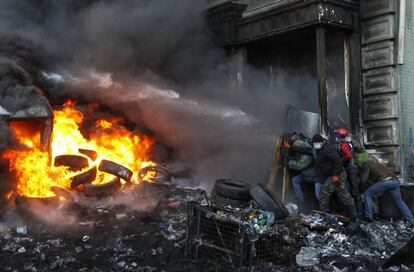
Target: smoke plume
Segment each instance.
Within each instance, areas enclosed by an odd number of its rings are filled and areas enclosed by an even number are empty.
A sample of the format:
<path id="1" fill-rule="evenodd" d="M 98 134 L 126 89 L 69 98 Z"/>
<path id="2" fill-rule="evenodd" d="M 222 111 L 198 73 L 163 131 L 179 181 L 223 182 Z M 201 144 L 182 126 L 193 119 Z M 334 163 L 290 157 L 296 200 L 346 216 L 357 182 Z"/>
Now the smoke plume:
<path id="1" fill-rule="evenodd" d="M 203 13 L 207 7 L 204 0 L 82 0 L 2 0 L 0 6 L 0 104 L 13 111 L 38 98 L 40 88 L 52 102 L 68 98 L 75 98 L 85 101 L 96 101 L 122 114 L 137 125 L 150 129 L 158 140 L 174 150 L 173 159 L 189 163 L 194 167 L 196 179 L 209 185 L 217 178 L 225 176 L 242 179 L 252 182 L 265 182 L 269 173 L 275 138 L 283 131 L 285 109 L 288 103 L 305 104 L 308 89 L 315 89 L 314 72 L 288 67 L 273 70 L 275 86 L 270 87 L 263 83 L 267 76 L 263 69 L 250 67 L 246 75 L 249 85 L 241 89 L 234 80 L 234 61 L 220 48 L 215 45 L 207 26 Z M 291 88 L 306 86 L 305 96 L 292 92 Z"/>

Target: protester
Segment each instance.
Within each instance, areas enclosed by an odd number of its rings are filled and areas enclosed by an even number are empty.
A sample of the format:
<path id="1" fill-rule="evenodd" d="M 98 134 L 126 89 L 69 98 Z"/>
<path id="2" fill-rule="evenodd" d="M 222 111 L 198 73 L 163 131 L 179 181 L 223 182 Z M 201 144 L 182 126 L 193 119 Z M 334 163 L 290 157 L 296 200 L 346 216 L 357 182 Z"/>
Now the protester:
<path id="1" fill-rule="evenodd" d="M 373 209 L 372 198 L 377 195 L 384 192 L 389 192 L 404 217 L 414 226 L 414 218 L 412 213 L 402 198 L 399 185 L 399 181 L 393 172 L 385 166 L 377 162 L 373 161 L 366 161 L 363 165 L 361 173 L 361 181 L 360 183 L 361 189 L 364 193 L 365 205 L 365 214 L 366 220 L 371 221 L 373 220 Z"/>
<path id="2" fill-rule="evenodd" d="M 320 191 L 322 186 L 322 177 L 318 173 L 314 167 L 313 150 L 311 139 L 304 136 L 305 135 L 295 133 L 285 134 L 282 138 L 282 152 L 283 156 L 282 163 L 291 170 L 295 170 L 297 174 L 292 179 L 293 187 L 300 206 L 305 207 L 304 196 L 301 186 L 302 182 L 309 183 L 314 183 L 315 195 L 318 200 L 319 200 Z"/>
<path id="3" fill-rule="evenodd" d="M 347 129 L 340 127 L 335 130 L 335 136 L 337 147 L 337 151 L 341 158 L 347 175 L 348 187 L 349 191 L 355 202 L 356 207 L 359 214 L 362 215 L 363 213 L 363 207 L 361 195 L 359 191 L 358 168 L 354 162 L 354 148 L 352 142 L 352 137 Z"/>
<path id="4" fill-rule="evenodd" d="M 312 140 L 314 149 L 315 166 L 323 176 L 324 180 L 321 191 L 319 200 L 320 208 L 324 212 L 328 211 L 330 198 L 333 193 L 336 193 L 339 199 L 348 211 L 352 219 L 357 219 L 358 216 L 354 202 L 345 185 L 346 175 L 343 166 L 341 158 L 340 158 L 334 145 L 325 140 L 322 136 L 317 134 L 313 136 Z"/>

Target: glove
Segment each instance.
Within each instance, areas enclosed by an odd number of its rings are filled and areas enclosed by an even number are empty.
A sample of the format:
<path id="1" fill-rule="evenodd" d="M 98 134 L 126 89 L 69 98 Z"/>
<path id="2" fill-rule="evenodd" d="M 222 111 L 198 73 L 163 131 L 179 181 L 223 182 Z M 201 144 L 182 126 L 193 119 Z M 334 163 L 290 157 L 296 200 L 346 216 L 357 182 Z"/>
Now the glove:
<path id="1" fill-rule="evenodd" d="M 288 157 L 284 156 L 283 157 L 281 161 L 282 165 L 287 166 L 288 165 L 288 161 L 289 161 Z"/>
<path id="2" fill-rule="evenodd" d="M 332 176 L 331 178 L 332 182 L 336 184 L 339 183 L 340 178 L 337 176 Z"/>
<path id="3" fill-rule="evenodd" d="M 287 149 L 282 147 L 281 151 L 282 157 L 283 159 L 288 157 L 288 150 Z"/>

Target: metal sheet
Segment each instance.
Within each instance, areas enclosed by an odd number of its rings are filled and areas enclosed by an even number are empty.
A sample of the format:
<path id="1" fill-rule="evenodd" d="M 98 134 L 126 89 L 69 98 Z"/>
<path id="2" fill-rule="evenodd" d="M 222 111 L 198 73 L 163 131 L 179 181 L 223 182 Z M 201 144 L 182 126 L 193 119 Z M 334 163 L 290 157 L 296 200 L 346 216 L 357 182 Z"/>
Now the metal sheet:
<path id="1" fill-rule="evenodd" d="M 396 94 L 384 94 L 386 95 L 371 96 L 364 99 L 364 121 L 377 120 L 381 119 L 398 118 L 398 109 L 397 98 Z"/>
<path id="2" fill-rule="evenodd" d="M 299 132 L 307 136 L 311 137 L 316 134 L 320 133 L 320 115 L 317 113 L 302 110 L 295 107 L 289 104 L 287 111 L 286 118 L 286 132 Z"/>
<path id="3" fill-rule="evenodd" d="M 363 94 L 366 95 L 379 94 L 383 93 L 396 92 L 396 77 L 395 70 L 392 66 L 388 68 L 385 68 L 372 70 L 365 72 L 362 76 Z"/>
<path id="4" fill-rule="evenodd" d="M 362 29 L 362 34 L 361 36 L 362 40 L 362 44 L 364 44 L 391 39 L 395 38 L 394 23 L 394 15 L 390 14 L 385 15 L 366 20 L 361 23 Z"/>
<path id="5" fill-rule="evenodd" d="M 368 45 L 362 48 L 362 68 L 365 70 L 376 68 L 382 68 L 380 67 L 390 66 L 395 64 L 394 55 L 394 41 L 386 41 L 382 42 Z"/>
<path id="6" fill-rule="evenodd" d="M 394 145 L 398 144 L 397 125 L 397 120 L 383 120 L 385 121 L 366 122 L 364 130 L 364 141 L 366 145 L 374 146 L 389 145 Z"/>

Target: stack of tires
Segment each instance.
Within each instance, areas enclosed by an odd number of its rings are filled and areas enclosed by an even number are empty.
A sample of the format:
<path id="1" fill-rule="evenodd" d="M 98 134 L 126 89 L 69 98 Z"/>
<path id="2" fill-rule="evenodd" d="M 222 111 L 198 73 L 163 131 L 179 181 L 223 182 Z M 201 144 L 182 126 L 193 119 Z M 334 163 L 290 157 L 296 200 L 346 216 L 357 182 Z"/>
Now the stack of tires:
<path id="1" fill-rule="evenodd" d="M 258 184 L 251 188 L 250 185 L 242 181 L 231 179 L 217 179 L 212 192 L 212 202 L 217 209 L 233 211 L 237 209 L 243 209 L 251 206 L 256 207 L 262 210 L 273 212 L 275 216 L 278 220 L 288 218 L 289 213 L 284 204 L 269 190 L 262 184 Z"/>
<path id="2" fill-rule="evenodd" d="M 218 179 L 215 183 L 212 194 L 212 201 L 217 208 L 225 210 L 231 210 L 241 208 L 245 208 L 249 206 L 251 198 L 249 190 L 250 190 L 250 186 L 244 182 L 232 179 Z"/>

